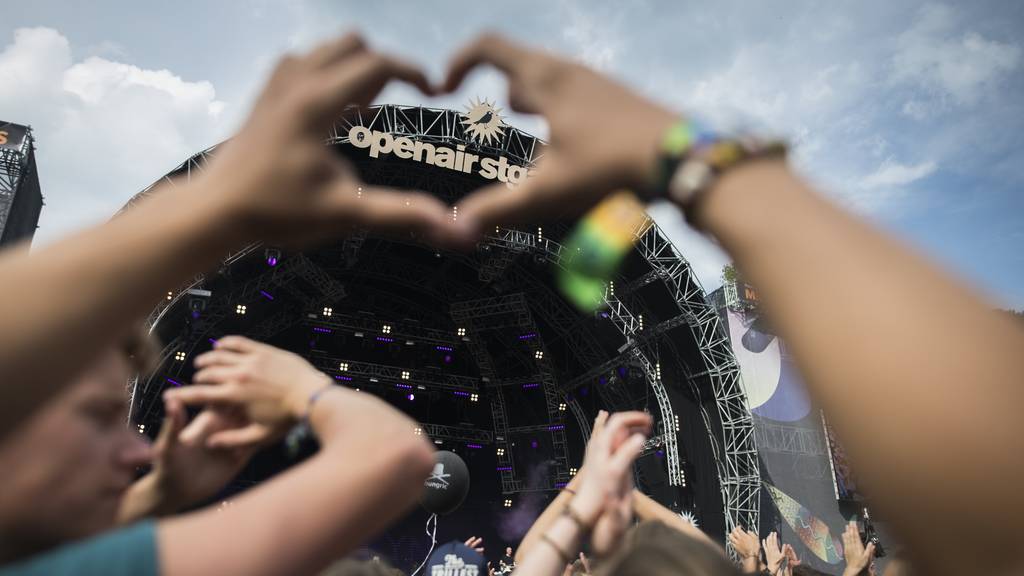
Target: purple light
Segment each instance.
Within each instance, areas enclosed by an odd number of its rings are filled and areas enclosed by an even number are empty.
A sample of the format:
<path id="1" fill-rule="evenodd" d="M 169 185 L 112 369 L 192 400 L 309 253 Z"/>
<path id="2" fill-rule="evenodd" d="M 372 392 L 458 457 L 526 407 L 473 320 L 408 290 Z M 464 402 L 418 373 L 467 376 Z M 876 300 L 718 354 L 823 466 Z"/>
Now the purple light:
<path id="1" fill-rule="evenodd" d="M 200 313 L 199 310 L 193 310 L 191 313 L 191 315 L 193 319 L 197 319 L 200 317 Z"/>
<path id="2" fill-rule="evenodd" d="M 528 389 L 537 388 L 541 385 L 538 383 L 526 383 L 528 384 L 523 384 L 522 387 L 524 389 Z"/>
<path id="3" fill-rule="evenodd" d="M 665 454 L 663 450 L 659 449 L 655 453 L 658 458 L 663 458 Z"/>
<path id="4" fill-rule="evenodd" d="M 389 342 L 394 342 L 394 339 L 390 337 L 379 336 L 375 338 L 377 341 L 386 342 L 391 343 Z"/>
<path id="5" fill-rule="evenodd" d="M 608 380 L 609 379 L 605 376 L 601 376 L 599 379 L 599 384 L 603 385 L 607 384 Z"/>
<path id="6" fill-rule="evenodd" d="M 509 466 L 504 466 L 506 467 L 497 467 L 496 470 L 499 471 L 511 471 L 513 467 Z"/>
<path id="7" fill-rule="evenodd" d="M 412 401 L 415 399 L 415 395 L 412 393 L 411 393 L 406 396 L 407 400 Z"/>
<path id="8" fill-rule="evenodd" d="M 218 341 L 212 338 L 208 338 L 208 342 L 212 345 L 216 345 Z"/>
<path id="9" fill-rule="evenodd" d="M 481 449 L 483 448 L 482 445 L 476 444 L 466 444 L 467 448 L 476 449 Z"/>
<path id="10" fill-rule="evenodd" d="M 525 334 L 518 336 L 519 341 L 520 340 L 525 340 L 534 338 L 538 335 L 537 334 L 532 332 L 530 333 Z"/>
<path id="11" fill-rule="evenodd" d="M 460 396 L 469 397 L 470 395 L 470 393 L 469 392 L 459 391 L 455 391 L 454 393 L 455 395 Z"/>
<path id="12" fill-rule="evenodd" d="M 531 440 L 530 444 L 531 446 L 531 448 L 536 449 L 538 446 L 538 442 L 535 440 Z"/>
<path id="13" fill-rule="evenodd" d="M 555 483 L 555 487 L 560 489 L 563 488 L 564 488 L 569 484 L 565 482 L 557 482 L 559 483 Z"/>
<path id="14" fill-rule="evenodd" d="M 274 267 L 278 262 L 278 260 L 276 256 L 269 256 L 266 261 L 269 266 Z"/>
<path id="15" fill-rule="evenodd" d="M 337 375 L 333 377 L 338 380 L 348 381 L 352 381 L 353 379 L 352 377 L 346 376 Z"/>
<path id="16" fill-rule="evenodd" d="M 273 296 L 267 292 L 263 290 L 260 290 L 260 294 L 266 298 L 270 300 L 274 300 Z"/>
<path id="17" fill-rule="evenodd" d="M 620 366 L 617 370 L 618 373 L 620 377 L 626 377 L 628 373 L 628 368 L 624 366 Z"/>
<path id="18" fill-rule="evenodd" d="M 453 348 L 449 346 L 438 345 L 434 347 L 437 349 L 435 350 L 443 351 L 452 352 Z"/>
<path id="19" fill-rule="evenodd" d="M 550 431 L 560 430 L 564 430 L 565 426 L 563 425 L 553 425 L 546 428 Z"/>
<path id="20" fill-rule="evenodd" d="M 413 387 L 412 385 L 402 384 L 397 384 L 395 385 L 397 388 L 408 389 L 412 389 Z"/>
<path id="21" fill-rule="evenodd" d="M 314 327 L 313 330 L 314 332 L 323 333 L 332 333 L 332 330 L 327 328 L 318 327 Z"/>
<path id="22" fill-rule="evenodd" d="M 444 357 L 444 362 L 447 363 L 451 363 L 452 361 L 452 357 L 450 354 L 446 354 Z"/>
<path id="23" fill-rule="evenodd" d="M 181 383 L 175 380 L 170 378 L 166 378 L 166 380 L 167 382 L 172 384 L 175 386 L 180 387 L 181 385 Z"/>

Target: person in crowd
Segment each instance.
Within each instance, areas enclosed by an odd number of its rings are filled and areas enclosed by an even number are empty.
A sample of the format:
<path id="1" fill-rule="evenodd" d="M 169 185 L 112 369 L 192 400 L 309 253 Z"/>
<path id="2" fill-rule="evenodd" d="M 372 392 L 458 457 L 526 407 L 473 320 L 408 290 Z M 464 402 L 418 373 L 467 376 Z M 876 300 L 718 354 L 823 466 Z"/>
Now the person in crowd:
<path id="1" fill-rule="evenodd" d="M 196 358 L 195 385 L 165 391 L 165 400 L 173 421 L 185 406 L 197 405 L 233 413 L 240 421 L 227 428 L 209 432 L 204 445 L 216 450 L 244 450 L 281 436 L 297 422 L 307 421 L 322 446 L 317 454 L 290 470 L 242 494 L 222 509 L 208 508 L 151 522 L 147 521 L 2 568 L 0 575 L 118 574 L 182 576 L 196 574 L 243 574 L 248 575 L 313 574 L 376 534 L 414 505 L 433 462 L 431 445 L 414 433 L 415 423 L 379 398 L 336 385 L 297 355 L 240 337 L 220 338 L 214 350 Z M 110 381 L 125 382 L 129 374 L 127 362 L 119 359 L 107 368 Z M 104 425 L 122 426 L 116 415 Z"/>
<path id="2" fill-rule="evenodd" d="M 556 518 L 548 524 L 538 536 L 536 545 L 517 558 L 516 575 L 559 576 L 577 555 L 585 537 L 589 535 L 592 548 L 601 542 L 611 549 L 611 543 L 620 541 L 632 521 L 632 466 L 651 428 L 650 416 L 641 412 L 621 412 L 608 417 L 606 422 L 595 428 L 587 445 L 584 466 L 589 472 L 578 485 L 578 489 Z"/>
<path id="3" fill-rule="evenodd" d="M 433 196 L 366 185 L 335 155 L 323 146 L 323 138 L 346 107 L 368 105 L 391 79 L 408 82 L 427 93 L 433 92 L 423 74 L 410 64 L 369 49 L 360 37 L 353 33 L 321 45 L 305 56 L 285 56 L 279 63 L 239 133 L 218 148 L 214 158 L 187 182 L 162 183 L 150 196 L 110 222 L 76 234 L 30 254 L 26 248 L 0 252 L 0 318 L 5 319 L 0 334 L 0 438 L 10 434 L 36 410 L 69 383 L 104 350 L 122 340 L 167 292 L 215 265 L 226 255 L 258 240 L 295 248 L 338 237 L 355 227 L 427 237 L 445 230 L 449 208 Z"/>
<path id="4" fill-rule="evenodd" d="M 738 556 L 743 572 L 747 574 L 756 574 L 762 572 L 765 567 L 761 559 L 761 541 L 756 532 L 748 531 L 741 526 L 737 526 L 732 530 L 728 536 L 728 540 Z"/>
<path id="5" fill-rule="evenodd" d="M 845 528 L 842 537 L 845 565 L 842 576 L 866 576 L 873 571 L 875 556 L 875 543 L 869 542 L 866 547 L 860 536 L 856 521 L 850 521 Z"/>
<path id="6" fill-rule="evenodd" d="M 203 502 L 215 495 L 247 463 L 253 449 L 222 450 L 208 447 L 205 442 L 212 434 L 238 426 L 238 418 L 226 411 L 206 410 L 186 425 L 186 415 L 180 403 L 168 403 L 166 418 L 153 448 L 136 432 L 126 427 L 128 402 L 124 384 L 128 373 L 148 371 L 149 337 L 141 331 L 123 346 L 106 351 L 74 381 L 0 443 L 0 469 L 5 470 L 4 488 L 0 493 L 0 564 L 10 563 L 75 540 L 93 536 L 121 524 L 126 525 L 146 517 L 167 515 Z M 151 471 L 132 484 L 138 467 L 152 464 Z"/>
<path id="7" fill-rule="evenodd" d="M 709 132 L 586 67 L 487 33 L 461 50 L 450 63 L 445 89 L 453 91 L 472 68 L 492 64 L 509 78 L 509 102 L 515 111 L 544 115 L 550 130 L 550 144 L 532 177 L 511 191 L 503 185 L 486 187 L 460 201 L 456 234 L 466 246 L 492 227 L 574 215 L 586 210 L 612 191 L 627 188 L 676 202 L 693 225 L 718 241 L 762 295 L 763 307 L 794 356 L 813 398 L 830 416 L 867 488 L 916 567 L 928 574 L 1015 573 L 1024 570 L 1024 556 L 1007 554 L 1024 536 L 1017 512 L 1024 508 L 1024 495 L 1015 481 L 1024 473 L 1024 452 L 1013 449 L 1024 435 L 1024 421 L 1017 412 L 1024 403 L 1024 328 L 920 256 L 826 200 L 789 169 L 774 145 Z M 935 518 L 956 518 L 957 522 L 934 522 Z"/>
<path id="8" fill-rule="evenodd" d="M 321 572 L 319 576 L 404 576 L 403 571 L 393 567 L 387 562 L 377 558 L 369 560 L 360 560 L 351 558 L 348 558 L 337 561 L 325 570 Z"/>

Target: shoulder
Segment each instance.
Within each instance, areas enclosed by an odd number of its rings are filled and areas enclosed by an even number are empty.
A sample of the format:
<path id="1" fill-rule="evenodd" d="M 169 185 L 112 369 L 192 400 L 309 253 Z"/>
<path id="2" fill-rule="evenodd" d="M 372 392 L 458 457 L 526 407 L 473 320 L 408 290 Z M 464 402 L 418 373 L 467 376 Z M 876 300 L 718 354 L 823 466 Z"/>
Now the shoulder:
<path id="1" fill-rule="evenodd" d="M 63 575 L 146 576 L 158 576 L 158 570 L 155 534 L 155 524 L 151 521 L 142 522 L 80 542 L 68 545 L 15 564 L 0 567 L 0 576 L 59 576 Z"/>

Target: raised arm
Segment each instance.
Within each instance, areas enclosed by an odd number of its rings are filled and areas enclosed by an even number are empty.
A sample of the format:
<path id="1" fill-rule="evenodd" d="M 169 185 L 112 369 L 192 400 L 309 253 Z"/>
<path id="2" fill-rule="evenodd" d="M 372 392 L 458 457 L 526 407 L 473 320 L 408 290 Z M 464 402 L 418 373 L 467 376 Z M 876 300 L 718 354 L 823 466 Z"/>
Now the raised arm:
<path id="1" fill-rule="evenodd" d="M 307 461 L 246 492 L 221 511 L 206 510 L 163 521 L 157 530 L 162 574 L 180 576 L 201 573 L 233 575 L 313 574 L 375 535 L 414 505 L 422 491 L 422 483 L 433 464 L 431 445 L 413 432 L 417 424 L 378 398 L 339 386 L 296 355 L 239 337 L 221 338 L 216 351 L 205 356 L 195 380 L 209 384 L 170 390 L 167 398 L 190 403 L 211 403 L 243 406 L 253 420 L 251 427 L 229 431 L 210 438 L 217 446 L 234 447 L 264 440 L 267 435 L 309 413 L 310 423 L 321 444 L 321 450 Z"/>
<path id="2" fill-rule="evenodd" d="M 1024 472 L 1024 420 L 1017 415 L 1024 402 L 1024 329 L 993 311 L 992 305 L 912 251 L 816 194 L 780 160 L 751 161 L 725 174 L 687 215 L 702 229 L 719 240 L 749 280 L 761 290 L 766 311 L 795 356 L 815 400 L 828 412 L 875 501 L 921 568 L 930 573 L 1005 573 L 1023 568 L 1024 560 L 1000 552 L 1014 547 L 1024 534 L 1017 517 L 1024 504 L 1017 480 Z M 552 142 L 536 175 L 513 191 L 489 188 L 462 201 L 459 222 L 467 245 L 481 230 L 585 209 L 616 188 L 649 189 L 657 174 L 659 146 L 676 116 L 588 69 L 522 47 L 499 37 L 485 36 L 465 49 L 452 61 L 448 87 L 453 88 L 476 64 L 491 63 L 509 75 L 510 99 L 515 109 L 543 114 L 549 123 Z M 604 117 L 599 134 L 589 118 Z M 957 518 L 956 522 L 934 522 L 935 518 Z"/>
<path id="3" fill-rule="evenodd" d="M 378 190 L 363 185 L 322 144 L 323 135 L 348 104 L 367 105 L 389 79 L 397 78 L 430 90 L 422 74 L 404 63 L 369 51 L 357 36 L 351 35 L 320 47 L 302 58 L 286 57 L 278 67 L 240 134 L 218 150 L 206 170 L 187 184 L 163 185 L 148 199 L 107 224 L 80 233 L 30 255 L 26 249 L 0 253 L 0 319 L 0 438 L 63 385 L 100 351 L 123 337 L 166 292 L 249 242 L 264 240 L 292 245 L 342 234 L 353 225 L 424 232 L 445 223 L 445 205 L 430 197 Z"/>

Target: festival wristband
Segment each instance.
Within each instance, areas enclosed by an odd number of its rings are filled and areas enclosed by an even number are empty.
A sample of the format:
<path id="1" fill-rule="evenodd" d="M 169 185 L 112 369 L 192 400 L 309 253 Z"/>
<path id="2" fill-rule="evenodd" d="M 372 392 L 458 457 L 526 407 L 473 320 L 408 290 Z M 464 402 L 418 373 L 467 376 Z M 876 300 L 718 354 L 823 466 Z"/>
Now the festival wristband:
<path id="1" fill-rule="evenodd" d="M 305 411 L 301 419 L 301 422 L 308 425 L 311 415 L 316 403 L 323 394 L 334 387 L 334 383 L 329 383 L 311 393 L 308 399 Z"/>

